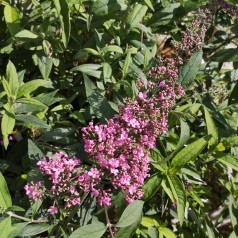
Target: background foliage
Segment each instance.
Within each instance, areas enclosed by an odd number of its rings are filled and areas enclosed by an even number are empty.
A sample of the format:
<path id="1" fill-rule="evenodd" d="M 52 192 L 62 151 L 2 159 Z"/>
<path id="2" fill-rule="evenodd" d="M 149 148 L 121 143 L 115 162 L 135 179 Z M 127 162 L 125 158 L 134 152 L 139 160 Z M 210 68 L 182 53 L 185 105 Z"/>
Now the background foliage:
<path id="1" fill-rule="evenodd" d="M 46 211 L 49 201 L 30 203 L 23 188 L 27 182 L 36 181 L 42 177 L 35 164 L 44 156 L 61 150 L 74 157 L 87 160 L 81 137 L 81 128 L 91 121 L 103 123 L 118 112 L 118 105 L 125 103 L 125 97 L 135 98 L 137 94 L 136 82 L 138 77 L 147 83 L 147 75 L 152 66 L 159 65 L 158 56 L 173 54 L 172 40 L 180 41 L 185 30 L 197 14 L 196 10 L 209 2 L 205 0 L 194 1 L 110 0 L 24 0 L 22 1 L 0 1 L 0 47 L 0 73 L 1 77 L 0 92 L 1 141 L 0 178 L 0 205 L 2 214 L 0 222 L 0 230 L 3 238 L 24 237 L 81 237 L 110 237 L 106 225 L 107 221 L 103 209 L 97 206 L 92 198 L 86 198 L 82 207 L 70 216 L 63 214 L 58 217 L 49 216 Z M 151 151 L 151 176 L 144 185 L 144 195 L 142 201 L 136 201 L 127 206 L 120 193 L 113 198 L 113 204 L 107 209 L 116 238 L 143 237 L 191 238 L 202 237 L 238 237 L 238 205 L 237 201 L 238 141 L 237 130 L 238 124 L 238 65 L 237 48 L 238 24 L 235 10 L 230 12 L 220 6 L 214 14 L 204 42 L 203 52 L 196 52 L 188 62 L 179 69 L 179 81 L 186 90 L 186 96 L 176 104 L 169 118 L 169 131 L 157 141 L 157 149 Z M 170 36 L 164 41 L 159 40 L 161 35 Z M 236 0 L 228 3 L 235 4 Z"/>

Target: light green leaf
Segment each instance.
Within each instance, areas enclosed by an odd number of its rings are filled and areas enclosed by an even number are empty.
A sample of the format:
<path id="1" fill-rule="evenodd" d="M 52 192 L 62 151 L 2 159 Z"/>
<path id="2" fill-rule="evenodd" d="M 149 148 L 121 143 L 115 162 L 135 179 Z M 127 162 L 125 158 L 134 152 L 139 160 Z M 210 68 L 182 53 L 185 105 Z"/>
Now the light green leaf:
<path id="1" fill-rule="evenodd" d="M 208 148 L 212 149 L 215 148 L 215 147 L 218 143 L 218 133 L 217 128 L 211 116 L 211 115 L 205 106 L 204 107 L 205 116 L 207 131 L 209 135 L 212 135 L 212 137 L 209 141 L 208 144 Z"/>
<path id="2" fill-rule="evenodd" d="M 24 222 L 20 223 L 16 223 L 12 225 L 12 228 L 10 234 L 6 237 L 9 238 L 14 238 L 19 237 L 19 235 L 22 230 L 25 226 L 29 224 L 28 222 Z"/>
<path id="3" fill-rule="evenodd" d="M 180 169 L 187 163 L 191 161 L 197 157 L 200 154 L 207 144 L 211 137 L 210 135 L 199 139 L 192 143 L 187 146 L 183 149 L 177 154 L 176 154 L 171 163 L 171 169 L 176 171 Z"/>
<path id="4" fill-rule="evenodd" d="M 159 227 L 159 230 L 158 228 L 160 235 L 162 235 L 167 238 L 177 238 L 177 237 L 173 231 L 166 227 Z"/>
<path id="5" fill-rule="evenodd" d="M 238 171 L 238 158 L 234 156 L 228 154 L 222 153 L 218 153 L 220 154 L 216 154 L 215 158 L 219 161 L 227 166 L 231 167 L 232 168 L 237 171 Z"/>
<path id="6" fill-rule="evenodd" d="M 155 174 L 154 174 L 148 178 L 144 184 L 142 192 L 143 190 L 144 194 L 142 199 L 144 200 L 147 200 L 151 198 L 159 189 L 161 185 L 163 177 L 157 173 Z"/>
<path id="7" fill-rule="evenodd" d="M 105 54 L 109 52 L 114 52 L 118 53 L 123 54 L 123 52 L 122 48 L 116 45 L 109 45 L 107 46 L 106 46 L 100 50 Z"/>
<path id="8" fill-rule="evenodd" d="M 153 5 L 150 0 L 144 0 L 144 1 L 151 10 L 154 11 Z"/>
<path id="9" fill-rule="evenodd" d="M 129 26 L 131 30 L 137 23 L 138 23 L 142 20 L 146 13 L 148 8 L 147 6 L 139 4 L 136 4 L 133 9 L 128 16 L 126 22 Z"/>
<path id="10" fill-rule="evenodd" d="M 12 205 L 11 195 L 10 194 L 8 189 L 7 184 L 4 177 L 0 171 L 0 208 L 6 208 L 4 209 L 11 207 Z"/>
<path id="11" fill-rule="evenodd" d="M 62 40 L 65 47 L 66 49 L 70 38 L 70 31 L 71 29 L 69 9 L 67 0 L 53 0 L 54 4 L 58 14 L 60 20 L 60 24 L 62 28 Z"/>
<path id="12" fill-rule="evenodd" d="M 182 83 L 180 84 L 184 87 L 187 87 L 188 85 L 192 83 L 192 82 L 195 78 L 199 70 L 200 65 L 202 61 L 202 58 L 203 54 L 202 50 L 199 50 L 199 51 L 193 54 L 187 63 L 183 66 L 179 68 L 179 76 L 178 83 Z"/>
<path id="13" fill-rule="evenodd" d="M 11 61 L 9 61 L 7 67 L 6 74 L 6 78 L 8 82 L 9 86 L 9 87 L 11 94 L 12 95 L 16 96 L 19 86 L 18 75 L 16 69 L 14 65 Z"/>
<path id="14" fill-rule="evenodd" d="M 83 226 L 75 230 L 69 237 L 70 238 L 83 238 L 87 237 L 94 238 L 100 238 L 104 234 L 107 229 L 107 227 L 102 223 L 98 223 L 94 224 L 91 224 Z"/>
<path id="15" fill-rule="evenodd" d="M 180 150 L 187 142 L 189 140 L 190 136 L 190 128 L 188 124 L 189 123 L 187 123 L 181 118 L 180 117 L 180 122 L 181 128 L 179 141 L 176 147 L 176 151 Z"/>
<path id="16" fill-rule="evenodd" d="M 22 39 L 20 38 L 27 39 L 34 39 L 38 38 L 38 35 L 35 34 L 30 31 L 26 30 L 23 30 L 19 32 L 14 36 L 16 37 Z"/>
<path id="17" fill-rule="evenodd" d="M 39 79 L 35 79 L 37 80 L 32 80 L 26 83 L 21 86 L 20 87 L 18 91 L 17 98 L 19 98 L 23 96 L 31 93 L 40 87 L 51 88 L 52 88 L 52 82 L 50 81 Z"/>
<path id="18" fill-rule="evenodd" d="M 19 14 L 17 9 L 15 7 L 9 6 L 5 6 L 4 9 L 4 14 L 5 20 L 7 24 L 9 30 L 11 34 L 12 35 L 14 36 L 16 34 L 20 31 L 21 31 L 20 22 Z"/>
<path id="19" fill-rule="evenodd" d="M 10 86 L 8 82 L 6 82 L 8 81 L 3 78 L 2 81 L 3 87 L 9 99 L 11 95 L 11 93 Z"/>
<path id="20" fill-rule="evenodd" d="M 139 200 L 137 200 L 128 205 L 126 209 L 125 209 L 118 222 L 115 226 L 118 227 L 125 227 L 129 226 L 134 223 L 140 218 L 141 218 L 144 202 Z"/>
<path id="21" fill-rule="evenodd" d="M 110 83 L 111 82 L 112 70 L 111 66 L 107 63 L 104 63 L 103 66 L 103 75 L 104 83 L 106 84 L 108 82 Z"/>
<path id="22" fill-rule="evenodd" d="M 131 53 L 128 53 L 124 62 L 122 70 L 123 78 L 125 77 L 128 71 L 129 67 L 129 66 L 131 63 Z"/>
<path id="23" fill-rule="evenodd" d="M 96 70 L 102 67 L 102 65 L 96 64 L 83 64 L 78 66 L 77 66 L 72 69 L 71 71 L 79 71 L 87 75 L 94 76 L 92 77 L 100 78 L 101 74 L 101 71 L 98 71 Z"/>
<path id="24" fill-rule="evenodd" d="M 178 217 L 181 227 L 182 225 L 184 220 L 184 216 L 186 201 L 186 196 L 183 184 L 182 183 L 178 177 L 174 175 L 170 176 L 167 176 L 167 179 L 170 185 L 172 192 L 177 204 L 177 209 Z"/>
<path id="25" fill-rule="evenodd" d="M 40 58 L 38 58 L 38 64 L 42 77 L 46 80 L 48 79 L 52 68 L 53 64 L 52 58 L 47 57 L 43 56 Z"/>
<path id="26" fill-rule="evenodd" d="M 0 230 L 1 238 L 8 238 L 8 236 L 11 231 L 11 219 L 12 218 L 8 217 L 6 218 L 0 222 Z"/>

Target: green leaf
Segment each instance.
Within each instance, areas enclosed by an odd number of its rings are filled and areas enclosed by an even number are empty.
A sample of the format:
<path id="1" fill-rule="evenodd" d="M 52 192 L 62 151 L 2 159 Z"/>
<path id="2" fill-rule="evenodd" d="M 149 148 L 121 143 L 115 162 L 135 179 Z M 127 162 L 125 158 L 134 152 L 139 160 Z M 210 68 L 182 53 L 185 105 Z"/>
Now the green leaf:
<path id="1" fill-rule="evenodd" d="M 16 211 L 23 212 L 26 210 L 24 208 L 17 206 L 14 205 L 8 208 L 9 211 Z"/>
<path id="2" fill-rule="evenodd" d="M 178 217 L 181 227 L 182 225 L 184 220 L 184 216 L 186 201 L 186 196 L 183 184 L 182 183 L 178 177 L 174 175 L 167 176 L 167 179 L 170 185 L 172 192 L 177 204 L 177 209 Z"/>
<path id="3" fill-rule="evenodd" d="M 34 164 L 35 164 L 44 157 L 44 155 L 40 149 L 38 147 L 32 140 L 28 139 L 28 156 L 30 160 L 31 163 Z"/>
<path id="4" fill-rule="evenodd" d="M 199 70 L 200 65 L 202 61 L 202 58 L 203 54 L 202 50 L 199 50 L 199 51 L 193 54 L 187 63 L 183 66 L 179 68 L 179 76 L 178 83 L 182 83 L 180 84 L 184 87 L 187 87 L 188 85 L 192 83 L 192 82 L 195 78 Z"/>
<path id="5" fill-rule="evenodd" d="M 150 0 L 144 0 L 144 1 L 151 10 L 154 11 L 153 5 Z"/>
<path id="6" fill-rule="evenodd" d="M 147 26 L 156 26 L 165 25 L 169 23 L 173 18 L 173 16 L 174 10 L 178 9 L 180 5 L 180 3 L 174 3 L 170 4 L 166 7 L 161 9 L 161 10 L 156 11 L 153 15 L 147 22 Z"/>
<path id="7" fill-rule="evenodd" d="M 144 200 L 147 200 L 151 198 L 159 189 L 161 185 L 163 177 L 157 173 L 155 174 L 154 174 L 147 179 L 144 184 L 142 192 L 143 190 L 144 194 L 142 199 Z"/>
<path id="8" fill-rule="evenodd" d="M 238 93 L 237 95 L 238 87 L 238 83 L 236 83 L 231 92 L 229 97 L 228 104 L 229 105 L 233 104 L 237 104 L 238 102 Z"/>
<path id="9" fill-rule="evenodd" d="M 111 106 L 108 102 L 100 93 L 96 87 L 90 79 L 85 75 L 84 76 L 84 81 L 86 93 L 86 95 L 93 113 L 95 116 L 103 121 L 105 121 L 105 118 L 108 119 L 113 117 L 115 113 Z"/>
<path id="10" fill-rule="evenodd" d="M 19 98 L 23 96 L 31 93 L 40 87 L 51 88 L 52 88 L 52 82 L 50 81 L 39 79 L 35 79 L 37 80 L 32 80 L 26 83 L 21 86 L 20 87 L 18 91 L 17 98 Z"/>
<path id="11" fill-rule="evenodd" d="M 12 35 L 14 36 L 16 34 L 20 31 L 21 31 L 20 23 L 20 19 L 18 11 L 15 7 L 7 6 L 5 6 L 4 9 L 4 14 L 5 20 L 7 24 L 7 26 L 11 34 Z"/>
<path id="12" fill-rule="evenodd" d="M 125 10 L 127 7 L 124 0 L 96 0 L 93 4 L 91 8 L 92 11 L 95 15 L 102 16 L 114 13 L 116 11 L 121 10 Z"/>
<path id="13" fill-rule="evenodd" d="M 45 223 L 40 223 L 38 224 L 29 224 L 23 228 L 19 235 L 19 236 L 23 237 L 28 236 L 32 236 L 37 235 L 49 230 L 49 229 L 53 226 Z"/>
<path id="14" fill-rule="evenodd" d="M 136 220 L 138 221 L 136 221 L 132 224 L 129 226 L 125 227 L 121 227 L 119 231 L 116 235 L 115 238 L 131 238 L 135 232 L 136 230 L 139 226 L 141 221 L 141 217 Z"/>
<path id="15" fill-rule="evenodd" d="M 148 8 L 147 6 L 139 4 L 136 4 L 133 9 L 128 16 L 126 22 L 129 25 L 130 29 L 131 29 L 142 20 L 146 13 Z"/>
<path id="16" fill-rule="evenodd" d="M 171 169 L 176 171 L 180 169 L 186 164 L 197 157 L 200 154 L 207 144 L 211 137 L 210 135 L 199 139 L 194 142 L 190 144 L 179 152 L 180 153 L 176 154 L 171 163 Z"/>
<path id="17" fill-rule="evenodd" d="M 18 121 L 24 125 L 29 128 L 38 128 L 49 129 L 50 127 L 46 122 L 33 115 L 16 115 L 16 117 L 15 117 L 17 121 Z"/>
<path id="18" fill-rule="evenodd" d="M 8 82 L 9 86 L 9 87 L 11 94 L 12 95 L 16 96 L 19 86 L 18 75 L 16 69 L 14 65 L 10 60 L 7 66 L 6 77 L 6 78 Z"/>
<path id="19" fill-rule="evenodd" d="M 106 46 L 100 50 L 105 54 L 109 52 L 114 52 L 118 53 L 123 54 L 123 52 L 122 48 L 116 45 L 109 45 L 107 46 Z"/>
<path id="20" fill-rule="evenodd" d="M 111 82 L 112 70 L 111 66 L 107 63 L 104 63 L 103 66 L 103 75 L 104 83 L 106 84 L 108 82 L 110 83 Z"/>
<path id="21" fill-rule="evenodd" d="M 131 57 L 131 53 L 128 53 L 124 62 L 122 70 L 123 78 L 125 77 L 128 71 L 129 67 L 129 65 L 130 65 L 132 60 Z"/>
<path id="22" fill-rule="evenodd" d="M 189 123 L 186 123 L 181 117 L 180 120 L 181 128 L 179 141 L 176 147 L 176 151 L 180 150 L 187 142 L 189 140 L 190 136 L 190 128 L 188 124 Z"/>
<path id="23" fill-rule="evenodd" d="M 0 208 L 6 208 L 4 209 L 8 208 L 12 206 L 12 202 L 10 194 L 8 189 L 7 184 L 4 177 L 0 171 Z"/>
<path id="24" fill-rule="evenodd" d="M 139 219 L 140 219 L 142 215 L 142 211 L 144 203 L 143 201 L 137 200 L 127 206 L 127 207 L 122 214 L 119 220 L 115 226 L 118 227 L 125 227 L 129 226 L 134 223 Z"/>
<path id="25" fill-rule="evenodd" d="M 38 64 L 42 77 L 46 80 L 48 79 L 52 68 L 53 64 L 52 58 L 47 57 L 43 56 L 40 58 L 38 58 Z"/>
<path id="26" fill-rule="evenodd" d="M 215 158 L 219 161 L 227 166 L 232 168 L 237 171 L 238 171 L 238 158 L 234 156 L 227 154 L 223 153 L 220 153 L 216 154 Z"/>
<path id="27" fill-rule="evenodd" d="M 69 9 L 67 0 L 53 0 L 54 4 L 58 14 L 60 20 L 60 24 L 62 28 L 62 40 L 65 47 L 66 49 L 70 38 L 70 27 L 71 29 L 70 18 Z"/>
<path id="28" fill-rule="evenodd" d="M 212 149 L 215 148 L 218 143 L 218 133 L 217 128 L 211 116 L 211 115 L 205 106 L 204 107 L 205 116 L 207 131 L 209 135 L 212 135 L 212 137 L 209 141 L 208 144 L 208 148 Z"/>
<path id="29" fill-rule="evenodd" d="M 217 62 L 237 62 L 238 60 L 238 50 L 237 48 L 235 49 L 225 49 L 221 50 L 213 55 L 212 54 L 211 60 Z"/>
<path id="30" fill-rule="evenodd" d="M 3 78 L 2 81 L 3 87 L 9 99 L 11 97 L 11 93 L 10 86 L 8 82 L 8 81 Z"/>
<path id="31" fill-rule="evenodd" d="M 159 229 L 159 234 L 162 235 L 167 238 L 177 238 L 177 237 L 174 232 L 170 229 L 166 227 L 159 227 L 158 231 Z"/>
<path id="32" fill-rule="evenodd" d="M 14 238 L 19 237 L 19 235 L 22 230 L 25 226 L 29 224 L 28 222 L 23 222 L 21 223 L 16 223 L 12 225 L 10 234 L 9 234 L 7 238 Z"/>
<path id="33" fill-rule="evenodd" d="M 234 199 L 230 194 L 228 207 L 229 209 L 229 214 L 231 221 L 234 232 L 236 235 L 237 238 L 238 236 L 238 219 L 237 221 L 238 213 L 238 207 L 235 201 L 234 200 Z"/>
<path id="34" fill-rule="evenodd" d="M 69 237 L 70 238 L 86 238 L 84 237 L 93 238 L 98 238 L 102 237 L 105 232 L 107 229 L 107 227 L 102 223 L 97 223 L 95 224 L 91 224 L 83 226 L 75 230 Z"/>
<path id="35" fill-rule="evenodd" d="M 38 38 L 38 35 L 35 34 L 30 31 L 26 30 L 23 30 L 19 32 L 14 36 L 21 39 L 34 39 Z"/>
<path id="36" fill-rule="evenodd" d="M 8 217 L 3 220 L 1 220 L 0 225 L 0 230 L 1 238 L 8 238 L 8 236 L 11 231 L 11 219 L 12 218 Z"/>
<path id="37" fill-rule="evenodd" d="M 87 75 L 94 76 L 92 77 L 100 78 L 101 74 L 101 71 L 98 71 L 96 70 L 102 67 L 102 65 L 96 64 L 82 64 L 82 65 L 74 67 L 71 71 L 79 71 Z"/>

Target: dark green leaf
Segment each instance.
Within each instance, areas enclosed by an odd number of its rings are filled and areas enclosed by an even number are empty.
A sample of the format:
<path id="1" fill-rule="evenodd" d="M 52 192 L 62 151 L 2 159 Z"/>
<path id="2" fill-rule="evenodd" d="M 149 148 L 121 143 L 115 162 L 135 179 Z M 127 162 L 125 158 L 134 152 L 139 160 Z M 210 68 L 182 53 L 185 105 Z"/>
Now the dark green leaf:
<path id="1" fill-rule="evenodd" d="M 58 14 L 60 20 L 60 24 L 62 28 L 62 40 L 65 47 L 66 49 L 70 38 L 70 32 L 71 28 L 70 19 L 69 9 L 68 5 L 67 0 L 53 0 L 54 4 Z"/>
<path id="2" fill-rule="evenodd" d="M 170 176 L 167 176 L 168 181 L 170 185 L 172 192 L 177 204 L 177 209 L 178 217 L 181 227 L 182 225 L 184 220 L 184 216 L 186 201 L 186 196 L 183 184 L 182 183 L 178 177 L 174 175 Z"/>
<path id="3" fill-rule="evenodd" d="M 211 137 L 210 135 L 199 139 L 192 143 L 187 146 L 183 149 L 177 154 L 176 154 L 171 163 L 171 167 L 176 171 L 180 169 L 186 164 L 194 159 L 200 154 L 207 144 Z"/>
<path id="4" fill-rule="evenodd" d="M 195 78 L 199 70 L 200 65 L 202 61 L 202 58 L 203 54 L 202 50 L 197 51 L 199 52 L 194 53 L 186 64 L 180 68 L 179 69 L 179 77 L 178 81 L 183 87 L 187 87 L 188 85 L 192 83 L 192 82 Z"/>
<path id="5" fill-rule="evenodd" d="M 41 223 L 37 224 L 29 224 L 23 228 L 19 235 L 20 237 L 31 236 L 37 235 L 42 233 L 50 229 L 52 226 L 48 224 L 44 223 Z"/>
<path id="6" fill-rule="evenodd" d="M 34 127 L 35 128 L 42 128 L 49 129 L 50 127 L 46 122 L 33 115 L 16 115 L 16 120 L 21 123 L 25 125 L 26 127 L 30 128 Z"/>
<path id="7" fill-rule="evenodd" d="M 151 198 L 159 189 L 160 188 L 163 177 L 159 174 L 157 173 L 149 177 L 144 184 L 142 192 L 143 190 L 144 194 L 142 199 L 145 200 L 147 200 Z"/>
<path id="8" fill-rule="evenodd" d="M 238 49 L 224 49 L 218 52 L 213 55 L 212 55 L 211 59 L 212 61 L 221 62 L 237 62 L 238 60 Z"/>

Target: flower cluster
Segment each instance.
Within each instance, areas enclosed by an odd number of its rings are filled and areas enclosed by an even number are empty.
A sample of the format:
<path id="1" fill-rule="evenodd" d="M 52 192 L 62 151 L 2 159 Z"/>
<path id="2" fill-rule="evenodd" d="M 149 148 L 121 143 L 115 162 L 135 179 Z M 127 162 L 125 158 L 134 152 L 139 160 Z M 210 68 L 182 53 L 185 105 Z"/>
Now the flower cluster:
<path id="1" fill-rule="evenodd" d="M 52 184 L 52 186 L 47 191 L 44 187 L 44 193 L 43 188 L 40 182 L 35 183 L 31 182 L 31 186 L 27 185 L 25 187 L 26 193 L 30 199 L 35 200 L 42 198 L 44 196 L 49 195 L 57 198 L 58 202 L 62 201 L 66 208 L 70 208 L 70 207 L 80 203 L 80 195 L 77 186 L 77 180 L 73 178 L 81 172 L 81 168 L 77 166 L 81 163 L 79 160 L 74 158 L 70 158 L 65 154 L 61 152 L 55 154 L 48 159 L 44 158 L 37 163 L 42 173 L 48 177 Z M 57 209 L 54 204 L 48 211 L 49 213 L 53 214 L 57 213 Z"/>
<path id="2" fill-rule="evenodd" d="M 205 36 L 206 31 L 211 19 L 209 17 L 208 10 L 200 10 L 197 17 L 193 20 L 191 26 L 187 30 L 183 32 L 183 36 L 181 41 L 179 42 L 174 41 L 173 44 L 175 48 L 176 52 L 176 56 L 178 64 L 178 65 L 182 65 L 184 61 L 186 62 L 192 55 L 194 53 L 202 48 L 203 43 Z"/>
<path id="3" fill-rule="evenodd" d="M 234 5 L 226 2 L 225 0 L 216 0 L 211 3 L 214 10 L 215 9 L 219 9 L 217 10 L 221 9 L 225 11 L 227 13 L 232 16 L 236 16 L 237 18 L 238 14 L 238 10 L 237 6 Z"/>

